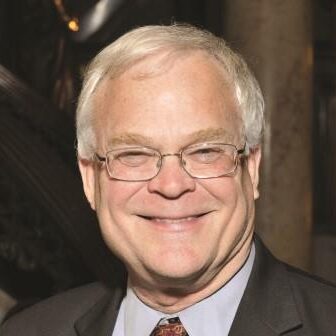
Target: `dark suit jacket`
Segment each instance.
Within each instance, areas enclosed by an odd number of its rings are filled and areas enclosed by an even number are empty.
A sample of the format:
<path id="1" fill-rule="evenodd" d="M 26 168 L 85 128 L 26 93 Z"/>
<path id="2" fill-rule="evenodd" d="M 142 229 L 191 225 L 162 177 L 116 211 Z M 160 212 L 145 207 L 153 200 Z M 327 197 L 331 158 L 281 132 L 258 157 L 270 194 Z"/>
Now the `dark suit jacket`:
<path id="1" fill-rule="evenodd" d="M 257 336 L 287 335 L 292 336 L 331 336 L 336 335 L 336 286 L 321 281 L 276 260 L 257 238 L 256 243 L 256 257 L 248 284 L 239 307 L 229 335 L 234 336 L 242 335 Z M 0 336 L 111 336 L 118 312 L 119 307 L 125 291 L 121 289 L 110 291 L 100 284 L 91 284 L 53 297 L 19 313 L 6 322 L 0 332 Z"/>

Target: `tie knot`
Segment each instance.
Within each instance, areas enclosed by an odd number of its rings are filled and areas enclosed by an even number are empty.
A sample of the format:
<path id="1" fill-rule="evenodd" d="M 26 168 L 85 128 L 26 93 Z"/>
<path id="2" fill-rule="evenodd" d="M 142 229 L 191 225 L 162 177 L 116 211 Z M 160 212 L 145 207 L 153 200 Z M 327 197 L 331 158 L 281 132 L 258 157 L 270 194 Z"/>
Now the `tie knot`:
<path id="1" fill-rule="evenodd" d="M 165 319 L 161 319 L 157 325 L 152 332 L 150 336 L 188 336 L 188 334 L 182 324 L 179 318 L 178 317 L 174 317 L 174 318 Z"/>

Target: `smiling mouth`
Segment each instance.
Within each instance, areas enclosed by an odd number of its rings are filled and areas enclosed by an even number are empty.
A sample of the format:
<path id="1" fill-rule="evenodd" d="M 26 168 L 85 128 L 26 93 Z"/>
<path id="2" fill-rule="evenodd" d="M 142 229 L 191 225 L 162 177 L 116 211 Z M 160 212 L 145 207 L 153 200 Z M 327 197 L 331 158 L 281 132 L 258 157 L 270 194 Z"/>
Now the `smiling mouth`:
<path id="1" fill-rule="evenodd" d="M 202 217 L 209 213 L 209 212 L 199 214 L 186 216 L 184 217 L 166 217 L 146 216 L 140 215 L 138 216 L 146 220 L 158 223 L 165 224 L 169 224 L 174 223 L 174 224 L 190 222 L 194 221 L 194 220 Z"/>

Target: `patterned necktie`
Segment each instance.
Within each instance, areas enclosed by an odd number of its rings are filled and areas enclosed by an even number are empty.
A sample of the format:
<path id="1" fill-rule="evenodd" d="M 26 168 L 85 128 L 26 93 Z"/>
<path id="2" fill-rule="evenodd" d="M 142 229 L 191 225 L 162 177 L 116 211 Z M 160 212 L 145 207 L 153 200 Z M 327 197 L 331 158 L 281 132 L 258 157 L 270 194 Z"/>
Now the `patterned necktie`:
<path id="1" fill-rule="evenodd" d="M 151 336 L 188 336 L 188 334 L 184 328 L 179 318 L 177 317 L 173 317 L 175 318 L 164 319 L 159 321 L 159 322 L 150 335 Z"/>

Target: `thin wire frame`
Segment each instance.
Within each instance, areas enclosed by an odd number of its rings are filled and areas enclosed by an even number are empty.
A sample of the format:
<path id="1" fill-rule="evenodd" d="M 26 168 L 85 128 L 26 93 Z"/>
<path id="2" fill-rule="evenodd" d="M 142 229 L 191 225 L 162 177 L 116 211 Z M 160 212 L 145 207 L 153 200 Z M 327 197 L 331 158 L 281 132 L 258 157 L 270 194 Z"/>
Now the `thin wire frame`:
<path id="1" fill-rule="evenodd" d="M 110 154 L 114 152 L 113 150 L 106 152 L 105 156 L 101 156 L 95 152 L 95 157 L 100 163 L 104 163 L 106 167 L 109 177 L 116 180 L 128 182 L 141 182 L 148 181 L 156 177 L 159 173 L 163 164 L 163 158 L 171 156 L 178 156 L 180 164 L 183 169 L 190 177 L 200 179 L 207 179 L 223 177 L 228 176 L 232 176 L 236 170 L 239 162 L 239 157 L 243 156 L 245 152 L 246 142 L 243 147 L 244 148 L 238 149 L 234 144 L 218 143 L 204 143 L 203 145 L 223 145 L 232 147 L 234 150 L 234 155 L 233 160 L 234 164 L 231 170 L 222 174 L 207 176 L 203 176 L 197 175 L 190 173 L 186 166 L 184 159 L 184 152 L 189 149 L 193 147 L 197 147 L 199 144 L 194 145 L 186 147 L 182 149 L 177 153 L 168 153 L 162 154 L 157 150 L 147 146 L 135 147 L 129 147 L 126 149 L 142 149 L 150 150 L 157 154 L 158 159 L 156 167 L 156 171 L 148 177 L 141 179 L 131 179 L 121 178 L 114 176 L 110 169 L 109 161 L 110 159 Z"/>

